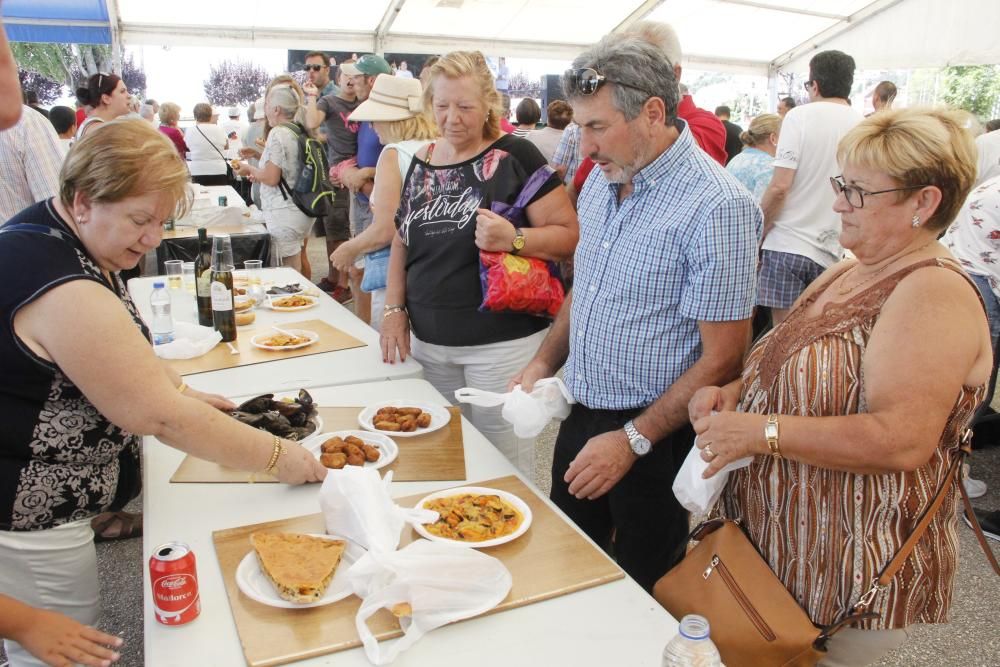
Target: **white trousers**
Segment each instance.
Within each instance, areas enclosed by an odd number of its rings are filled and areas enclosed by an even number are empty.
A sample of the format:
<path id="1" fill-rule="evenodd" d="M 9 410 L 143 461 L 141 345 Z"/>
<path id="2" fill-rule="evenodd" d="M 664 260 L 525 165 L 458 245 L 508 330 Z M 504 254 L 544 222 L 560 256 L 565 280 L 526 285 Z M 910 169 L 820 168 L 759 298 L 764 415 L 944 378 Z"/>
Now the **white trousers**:
<path id="1" fill-rule="evenodd" d="M 412 336 L 412 356 L 423 365 L 425 378 L 452 403 L 456 403 L 454 393 L 457 389 L 468 387 L 499 393 L 506 392 L 509 381 L 532 359 L 548 332 L 546 329 L 529 336 L 513 340 L 474 346 L 443 346 L 426 343 Z M 529 479 L 533 479 L 534 457 L 534 439 L 522 439 L 515 436 L 512 426 L 501 417 L 501 407 L 489 408 L 460 404 L 465 417 Z"/>
<path id="2" fill-rule="evenodd" d="M 0 530 L 0 592 L 28 605 L 62 613 L 86 625 L 96 625 L 100 615 L 100 590 L 93 530 L 89 518 L 45 530 L 21 532 Z M 5 640 L 4 645 L 11 667 L 45 665 L 13 641 Z"/>

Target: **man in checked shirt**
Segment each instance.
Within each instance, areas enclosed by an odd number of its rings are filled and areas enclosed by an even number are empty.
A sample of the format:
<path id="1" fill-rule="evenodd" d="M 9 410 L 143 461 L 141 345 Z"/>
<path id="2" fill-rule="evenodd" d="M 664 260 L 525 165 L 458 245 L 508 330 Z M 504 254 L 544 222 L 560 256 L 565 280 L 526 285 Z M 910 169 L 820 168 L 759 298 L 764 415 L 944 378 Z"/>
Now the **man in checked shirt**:
<path id="1" fill-rule="evenodd" d="M 537 379 L 553 375 L 565 363 L 565 381 L 578 402 L 560 429 L 554 452 L 551 499 L 597 543 L 609 549 L 628 574 L 647 590 L 682 556 L 688 530 L 687 514 L 672 495 L 672 482 L 694 439 L 686 409 L 693 392 L 703 386 L 729 382 L 737 376 L 748 343 L 756 291 L 756 263 L 763 218 L 756 201 L 720 165 L 698 148 L 686 123 L 676 117 L 678 89 L 671 65 L 656 47 L 633 36 L 613 34 L 579 56 L 564 76 L 564 86 L 581 129 L 581 151 L 599 165 L 587 179 L 579 198 L 580 241 L 575 256 L 575 286 L 536 356 L 514 380 L 529 390 Z"/>

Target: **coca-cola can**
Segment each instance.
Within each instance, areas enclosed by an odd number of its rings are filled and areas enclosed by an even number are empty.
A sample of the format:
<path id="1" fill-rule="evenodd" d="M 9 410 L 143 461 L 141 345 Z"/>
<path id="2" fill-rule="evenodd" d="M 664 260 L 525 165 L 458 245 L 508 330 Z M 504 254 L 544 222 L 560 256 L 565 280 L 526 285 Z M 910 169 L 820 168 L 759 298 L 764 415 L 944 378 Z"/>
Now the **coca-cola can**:
<path id="1" fill-rule="evenodd" d="M 169 542 L 154 549 L 149 562 L 151 584 L 153 595 L 154 612 L 157 621 L 166 625 L 180 625 L 185 624 L 197 618 L 201 611 L 195 557 L 189 546 L 181 542 Z"/>

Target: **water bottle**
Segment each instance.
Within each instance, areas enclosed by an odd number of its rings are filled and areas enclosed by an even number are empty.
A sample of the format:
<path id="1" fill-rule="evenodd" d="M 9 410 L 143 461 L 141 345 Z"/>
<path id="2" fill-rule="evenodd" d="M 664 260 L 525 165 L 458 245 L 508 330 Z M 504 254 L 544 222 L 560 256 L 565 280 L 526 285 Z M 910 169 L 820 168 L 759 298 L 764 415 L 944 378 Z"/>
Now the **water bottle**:
<path id="1" fill-rule="evenodd" d="M 665 646 L 662 657 L 662 667 L 722 667 L 721 657 L 717 649 L 709 637 L 709 622 L 704 617 L 691 614 L 683 617 L 680 623 L 678 634 Z"/>
<path id="2" fill-rule="evenodd" d="M 151 328 L 154 346 L 174 341 L 174 328 L 171 313 L 171 304 L 170 295 L 163 281 L 156 281 L 150 299 L 150 304 L 153 312 Z"/>

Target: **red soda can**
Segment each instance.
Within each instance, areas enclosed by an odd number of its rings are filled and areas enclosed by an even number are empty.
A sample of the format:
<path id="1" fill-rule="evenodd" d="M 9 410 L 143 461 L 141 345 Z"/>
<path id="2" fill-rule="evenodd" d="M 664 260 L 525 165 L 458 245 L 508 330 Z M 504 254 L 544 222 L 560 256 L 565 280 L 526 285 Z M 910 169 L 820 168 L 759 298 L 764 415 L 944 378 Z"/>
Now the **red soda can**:
<path id="1" fill-rule="evenodd" d="M 180 625 L 185 624 L 197 618 L 201 611 L 195 557 L 189 546 L 181 542 L 169 542 L 154 549 L 149 561 L 150 577 L 153 595 L 154 612 L 157 621 L 166 625 Z"/>

